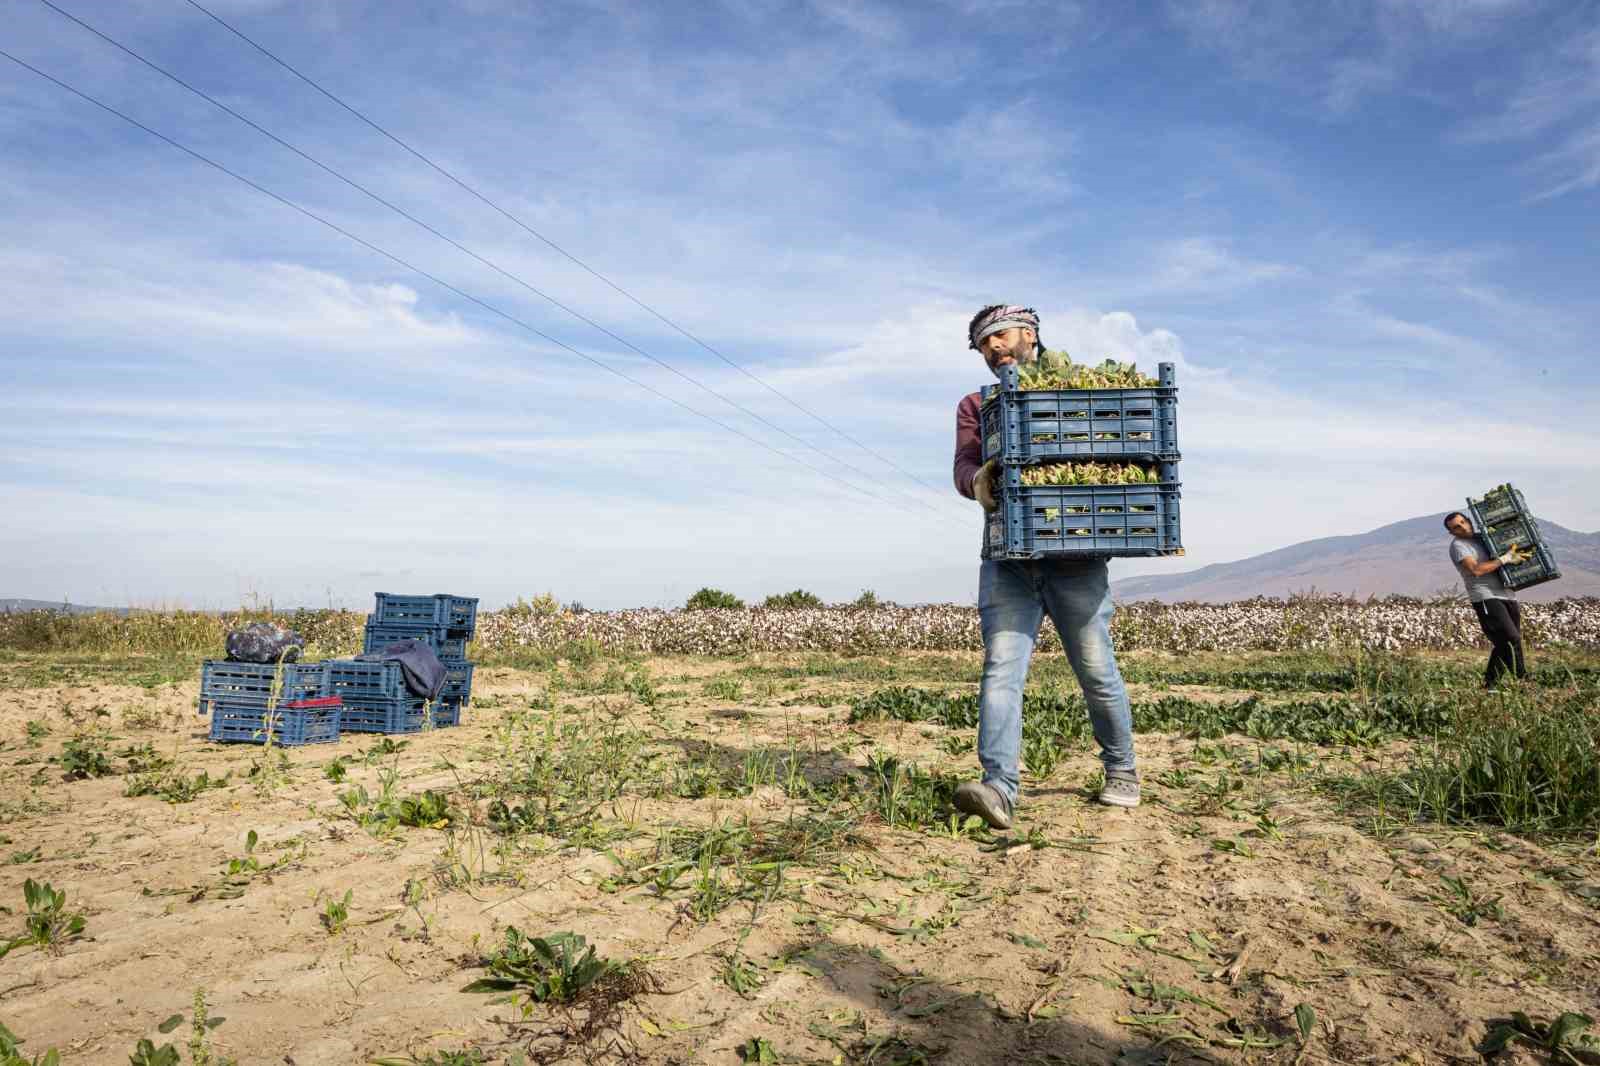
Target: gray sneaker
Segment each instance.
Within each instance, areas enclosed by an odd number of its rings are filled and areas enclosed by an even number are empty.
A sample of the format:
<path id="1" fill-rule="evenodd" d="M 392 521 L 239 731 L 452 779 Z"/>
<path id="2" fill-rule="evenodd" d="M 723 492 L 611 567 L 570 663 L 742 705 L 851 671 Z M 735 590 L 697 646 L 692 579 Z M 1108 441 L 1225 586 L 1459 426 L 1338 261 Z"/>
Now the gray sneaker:
<path id="1" fill-rule="evenodd" d="M 953 804 L 959 812 L 980 816 L 990 827 L 997 829 L 1009 829 L 1012 824 L 1012 816 L 1010 808 L 1001 794 L 989 784 L 976 781 L 965 781 L 956 788 L 953 797 Z"/>
<path id="2" fill-rule="evenodd" d="M 1131 808 L 1138 807 L 1140 800 L 1140 784 L 1136 775 L 1126 774 L 1108 774 L 1097 798 L 1101 804 Z"/>

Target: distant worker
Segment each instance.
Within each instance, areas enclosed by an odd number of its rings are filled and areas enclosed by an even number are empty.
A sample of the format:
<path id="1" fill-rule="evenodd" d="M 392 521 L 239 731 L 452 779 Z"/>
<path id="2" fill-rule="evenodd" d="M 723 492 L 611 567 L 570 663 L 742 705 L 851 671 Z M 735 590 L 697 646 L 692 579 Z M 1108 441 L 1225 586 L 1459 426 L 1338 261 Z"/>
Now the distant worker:
<path id="1" fill-rule="evenodd" d="M 1488 551 L 1474 532 L 1471 521 L 1461 512 L 1453 512 L 1444 518 L 1444 526 L 1455 537 L 1450 546 L 1449 555 L 1461 575 L 1480 626 L 1492 645 L 1484 682 L 1485 688 L 1492 688 L 1507 669 L 1511 670 L 1516 678 L 1526 678 L 1526 670 L 1520 632 L 1520 607 L 1513 592 L 1503 581 L 1503 567 L 1524 561 L 1530 555 L 1515 546 L 1497 558 L 1490 558 Z"/>
<path id="2" fill-rule="evenodd" d="M 953 797 L 957 810 L 982 817 L 992 828 L 1010 828 L 1018 797 L 1023 691 L 1029 665 L 1044 614 L 1050 615 L 1084 695 L 1105 772 L 1099 803 L 1136 808 L 1140 797 L 1128 695 L 1116 661 L 1109 626 L 1113 611 L 1106 557 L 1033 560 L 985 560 L 980 565 L 978 602 L 984 651 L 977 747 L 984 778 L 960 784 Z M 1042 350 L 1037 312 L 1020 306 L 994 305 L 981 309 L 969 324 L 969 347 L 978 351 L 996 377 L 1004 365 L 1034 363 Z M 957 491 L 992 512 L 996 507 L 995 482 L 1001 473 L 997 461 L 982 463 L 980 392 L 963 397 L 957 408 L 954 478 Z"/>

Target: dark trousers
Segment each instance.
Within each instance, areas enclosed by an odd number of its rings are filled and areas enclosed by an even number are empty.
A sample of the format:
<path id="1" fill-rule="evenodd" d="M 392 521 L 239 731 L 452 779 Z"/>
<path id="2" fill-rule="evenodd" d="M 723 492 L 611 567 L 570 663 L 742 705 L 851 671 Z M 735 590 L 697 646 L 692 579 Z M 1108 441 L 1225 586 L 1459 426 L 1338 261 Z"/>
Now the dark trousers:
<path id="1" fill-rule="evenodd" d="M 1520 607 L 1517 601 L 1494 598 L 1472 603 L 1483 632 L 1493 645 L 1485 676 L 1485 688 L 1492 687 L 1506 670 L 1511 670 L 1516 678 L 1525 678 L 1526 674 L 1520 629 Z"/>

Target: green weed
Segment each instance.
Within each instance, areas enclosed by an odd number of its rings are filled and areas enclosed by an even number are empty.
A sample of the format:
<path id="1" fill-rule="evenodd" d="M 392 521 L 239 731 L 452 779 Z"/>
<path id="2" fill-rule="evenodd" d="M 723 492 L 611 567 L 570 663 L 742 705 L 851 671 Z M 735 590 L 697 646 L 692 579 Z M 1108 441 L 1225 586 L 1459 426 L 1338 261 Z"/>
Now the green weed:
<path id="1" fill-rule="evenodd" d="M 62 752 L 55 760 L 60 766 L 66 779 L 75 780 L 108 776 L 114 772 L 106 753 L 104 738 L 96 735 L 83 735 L 67 741 Z"/>
<path id="2" fill-rule="evenodd" d="M 19 1047 L 24 1041 L 0 1023 L 0 1066 L 60 1066 L 60 1052 L 53 1048 L 31 1058 L 25 1058 Z"/>
<path id="3" fill-rule="evenodd" d="M 338 935 L 347 926 L 349 919 L 349 909 L 354 890 L 347 889 L 342 898 L 328 898 L 318 916 L 320 922 L 330 936 Z"/>
<path id="4" fill-rule="evenodd" d="M 86 920 L 82 914 L 70 912 L 66 909 L 66 894 L 64 890 L 58 890 L 48 883 L 39 883 L 30 878 L 25 880 L 23 888 L 27 911 L 22 934 L 0 946 L 0 959 L 18 947 L 29 946 L 58 953 L 64 945 L 80 936 L 85 928 Z"/>

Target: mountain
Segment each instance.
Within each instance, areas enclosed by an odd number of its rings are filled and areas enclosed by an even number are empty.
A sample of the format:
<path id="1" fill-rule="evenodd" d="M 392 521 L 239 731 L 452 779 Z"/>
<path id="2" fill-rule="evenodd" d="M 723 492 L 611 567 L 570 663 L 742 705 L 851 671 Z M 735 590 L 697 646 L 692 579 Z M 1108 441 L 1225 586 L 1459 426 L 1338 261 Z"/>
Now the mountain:
<path id="1" fill-rule="evenodd" d="M 113 609 L 79 605 L 57 601 L 49 601 L 21 598 L 0 598 L 0 613 L 23 612 L 37 610 L 48 610 L 71 614 L 92 613 L 107 610 L 125 611 L 125 609 Z"/>
<path id="2" fill-rule="evenodd" d="M 1362 597 L 1396 594 L 1425 597 L 1444 591 L 1462 591 L 1461 582 L 1446 554 L 1450 537 L 1441 527 L 1440 515 L 1429 515 L 1397 522 L 1362 534 L 1315 539 L 1234 562 L 1209 565 L 1186 573 L 1132 577 L 1114 582 L 1113 595 L 1119 600 L 1155 599 L 1169 602 L 1186 601 L 1224 602 L 1259 596 L 1283 597 L 1306 591 Z M 1565 597 L 1600 596 L 1600 532 L 1581 534 L 1541 518 L 1539 528 L 1563 575 L 1560 579 L 1518 593 L 1520 599 L 1539 602 Z"/>

